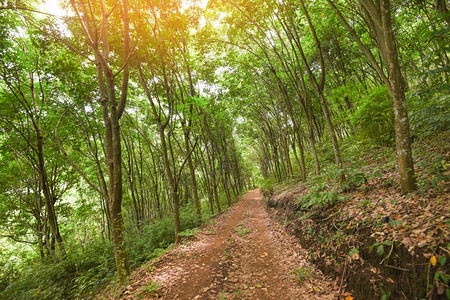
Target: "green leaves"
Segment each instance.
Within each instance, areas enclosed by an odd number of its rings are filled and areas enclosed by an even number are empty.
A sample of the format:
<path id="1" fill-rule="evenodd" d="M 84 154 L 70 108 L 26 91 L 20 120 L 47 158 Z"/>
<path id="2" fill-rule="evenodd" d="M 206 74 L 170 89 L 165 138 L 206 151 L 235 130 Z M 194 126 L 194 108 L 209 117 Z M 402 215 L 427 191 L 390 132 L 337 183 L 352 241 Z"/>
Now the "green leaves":
<path id="1" fill-rule="evenodd" d="M 393 244 L 393 242 L 388 240 L 387 241 L 379 242 L 377 242 L 370 246 L 369 249 L 372 250 L 375 246 L 376 248 L 376 253 L 380 256 L 382 256 L 385 252 L 385 246 L 392 246 Z"/>
<path id="2" fill-rule="evenodd" d="M 312 188 L 313 191 L 305 196 L 298 199 L 297 203 L 301 204 L 301 208 L 304 210 L 308 210 L 314 205 L 321 207 L 325 205 L 333 206 L 339 201 L 344 201 L 346 197 L 340 195 L 335 191 L 320 191 L 325 188 L 320 185 L 317 185 Z"/>
<path id="3" fill-rule="evenodd" d="M 357 102 L 357 106 L 354 114 L 350 115 L 350 121 L 356 130 L 356 134 L 362 139 L 369 141 L 378 145 L 391 145 L 394 137 L 393 111 L 391 103 L 391 98 L 387 89 L 383 84 L 371 90 L 368 95 L 364 96 Z"/>
<path id="4" fill-rule="evenodd" d="M 205 108 L 203 107 L 205 107 L 209 104 L 208 100 L 204 97 L 197 97 L 191 96 L 190 98 L 192 103 L 196 104 L 197 106 Z"/>
<path id="5" fill-rule="evenodd" d="M 348 254 L 350 257 L 351 257 L 356 254 L 359 254 L 359 250 L 358 247 L 356 248 L 352 248 Z"/>
<path id="6" fill-rule="evenodd" d="M 443 255 L 444 256 L 440 256 L 439 258 L 439 262 L 442 267 L 444 266 L 447 260 L 447 257 Z"/>

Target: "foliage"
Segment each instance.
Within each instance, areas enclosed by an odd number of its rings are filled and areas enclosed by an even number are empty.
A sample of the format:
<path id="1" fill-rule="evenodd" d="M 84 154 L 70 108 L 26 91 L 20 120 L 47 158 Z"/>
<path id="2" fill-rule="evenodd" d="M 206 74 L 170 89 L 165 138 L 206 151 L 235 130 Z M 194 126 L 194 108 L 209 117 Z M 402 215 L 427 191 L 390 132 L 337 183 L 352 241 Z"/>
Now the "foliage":
<path id="1" fill-rule="evenodd" d="M 313 205 L 317 205 L 318 207 L 327 206 L 331 207 L 335 205 L 339 201 L 344 201 L 345 197 L 338 194 L 338 192 L 326 189 L 330 187 L 327 184 L 323 183 L 313 186 L 310 193 L 304 196 L 297 199 L 297 203 L 301 205 L 301 210 L 306 210 L 310 209 Z"/>
<path id="2" fill-rule="evenodd" d="M 417 192 L 423 194 L 428 191 L 432 190 L 440 191 L 445 188 L 439 183 L 443 182 L 447 182 L 450 180 L 450 176 L 448 173 L 450 166 L 447 159 L 447 155 L 440 153 L 435 153 L 432 147 L 428 144 L 424 144 L 417 147 L 418 156 L 424 157 L 415 164 L 419 170 L 422 170 L 421 175 L 418 176 L 418 188 Z M 436 139 L 442 138 L 442 135 L 437 135 Z"/>
<path id="3" fill-rule="evenodd" d="M 384 187 L 397 183 L 384 169 L 398 170 L 390 165 L 382 170 L 369 170 L 363 166 L 366 154 L 377 160 L 393 159 L 394 134 L 392 102 L 388 89 L 324 0 L 304 8 L 296 1 L 211 1 L 205 9 L 176 0 L 167 5 L 162 1 L 142 3 L 142 9 L 136 9 L 137 2 L 130 1 L 130 36 L 133 46 L 122 49 L 122 3 L 105 2 L 108 9 L 115 7 L 105 21 L 110 23 L 111 34 L 95 35 L 102 40 L 86 42 L 83 38 L 83 26 L 75 19 L 36 14 L 38 2 L 22 1 L 20 10 L 5 6 L 0 12 L 0 232 L 3 237 L 0 249 L 1 273 L 0 288 L 11 298 L 57 298 L 84 297 L 113 277 L 109 193 L 111 189 L 110 159 L 105 141 L 108 120 L 102 122 L 104 113 L 111 113 L 111 107 L 101 107 L 106 98 L 121 94 L 128 96 L 127 103 L 120 125 L 123 200 L 120 206 L 126 229 L 125 236 L 130 263 L 135 267 L 158 256 L 174 243 L 175 208 L 180 208 L 180 236 L 194 235 L 196 227 L 228 205 L 247 188 L 259 184 L 271 190 L 276 184 L 307 180 L 311 191 L 297 201 L 303 211 L 316 206 L 329 208 L 346 199 L 338 191 L 363 191 L 369 181 L 377 181 Z M 407 95 L 411 131 L 414 141 L 442 137 L 446 142 L 450 123 L 448 45 L 449 35 L 448 16 L 424 2 L 392 2 L 392 19 Z M 422 146 L 415 149 L 421 158 L 416 162 L 418 193 L 442 192 L 449 179 L 448 151 L 427 155 L 432 149 Z M 344 18 L 352 18 L 354 30 L 378 61 L 384 58 L 357 6 L 340 3 Z M 88 51 L 89 46 L 98 46 L 98 56 L 111 52 L 106 61 L 113 81 L 123 77 L 106 97 L 97 90 L 103 85 L 92 60 L 98 58 Z M 102 24 L 99 3 L 88 1 L 93 20 L 91 28 L 95 33 Z M 67 249 L 67 256 L 56 254 L 58 231 Z M 245 236 L 249 229 L 238 226 L 235 233 Z M 340 146 L 343 164 L 334 164 Z M 384 252 L 385 242 L 377 246 L 377 253 Z M 195 193 L 200 202 L 199 212 L 195 208 Z M 339 144 L 332 143 L 333 127 Z M 123 50 L 131 51 L 129 58 L 122 57 Z M 307 218 L 315 213 L 310 211 L 299 218 Z M 54 135 L 58 123 L 59 144 Z M 49 215 L 54 210 L 54 221 Z"/>
<path id="4" fill-rule="evenodd" d="M 380 256 L 382 256 L 385 252 L 384 246 L 392 246 L 394 242 L 387 240 L 382 242 L 377 242 L 370 246 L 369 249 L 371 250 L 376 247 L 376 253 Z"/>
<path id="5" fill-rule="evenodd" d="M 384 300 L 388 300 L 391 294 L 391 292 L 390 291 L 386 291 L 381 287 L 380 289 L 382 293 L 381 298 L 379 299 Z"/>
<path id="6" fill-rule="evenodd" d="M 131 266 L 135 268 L 148 261 L 156 258 L 160 256 L 162 251 L 174 243 L 174 232 L 173 217 L 168 217 L 155 221 L 153 224 L 144 226 L 141 231 L 135 230 L 127 236 L 127 243 Z M 197 231 L 196 226 L 199 226 L 194 209 L 190 206 L 181 208 L 180 219 L 183 230 L 181 236 L 185 236 L 188 234 L 192 234 Z"/>
<path id="7" fill-rule="evenodd" d="M 67 256 L 61 262 L 49 261 L 42 263 L 35 261 L 24 262 L 23 266 L 14 266 L 21 268 L 18 270 L 4 265 L 0 272 L 1 277 L 0 286 L 2 292 L 7 298 L 22 299 L 31 298 L 32 294 L 36 299 L 57 298 L 77 298 L 94 295 L 99 287 L 114 279 L 115 273 L 114 259 L 111 242 L 105 240 L 95 239 L 94 241 L 86 244 L 81 248 L 70 249 Z M 127 241 L 130 263 L 134 268 L 148 261 L 156 258 L 166 251 L 165 249 L 173 243 L 174 237 L 173 219 L 167 216 L 151 225 L 146 226 L 140 231 L 133 231 L 127 234 Z M 194 227 L 199 225 L 194 210 L 190 207 L 184 207 L 181 211 L 181 221 L 185 233 L 193 234 L 199 230 Z M 40 276 L 35 276 L 36 272 Z"/>
<path id="8" fill-rule="evenodd" d="M 266 189 L 274 188 L 272 187 L 278 183 L 278 181 L 274 178 L 268 178 L 266 179 L 265 179 L 261 185 L 261 188 Z"/>
<path id="9" fill-rule="evenodd" d="M 338 170 L 336 176 L 339 176 L 344 175 L 346 179 L 339 183 L 341 184 L 340 185 L 342 190 L 345 191 L 351 190 L 361 186 L 369 180 L 363 171 L 359 169 L 352 169 L 348 168 L 346 169 L 342 169 Z M 373 176 L 380 177 L 382 173 L 376 172 L 375 171 Z"/>
<path id="10" fill-rule="evenodd" d="M 183 231 L 179 233 L 179 236 L 183 237 L 187 237 L 194 236 L 198 233 L 199 233 L 200 230 L 198 228 L 194 228 L 192 229 L 188 229 Z"/>
<path id="11" fill-rule="evenodd" d="M 149 280 L 146 285 L 142 287 L 142 291 L 146 292 L 147 293 L 151 294 L 156 292 L 160 285 L 159 283 L 154 282 L 151 280 Z"/>
<path id="12" fill-rule="evenodd" d="M 314 268 L 310 266 L 304 267 L 306 266 L 299 266 L 301 267 L 296 267 L 292 272 L 291 270 L 291 274 L 293 274 L 296 276 L 296 280 L 300 283 L 305 282 L 303 281 L 309 277 L 307 276 L 310 276 L 314 269 Z"/>
<path id="13" fill-rule="evenodd" d="M 369 141 L 377 145 L 392 145 L 394 137 L 393 115 L 393 111 L 391 103 L 391 98 L 387 89 L 383 84 L 369 91 L 357 101 L 356 100 L 357 106 L 355 112 L 351 115 L 350 120 L 356 131 L 356 133 L 361 139 Z"/>
<path id="14" fill-rule="evenodd" d="M 6 288 L 2 291 L 2 295 L 10 299 L 29 299 L 33 297 L 40 299 L 57 298 L 62 299 L 83 297 L 95 292 L 95 288 L 97 288 L 113 278 L 115 273 L 115 265 L 111 242 L 99 240 L 88 244 L 83 248 L 79 248 L 69 252 L 67 256 L 61 261 L 48 261 L 41 263 L 35 261 L 22 266 L 19 272 L 11 275 L 9 270 L 2 270 L 2 278 L 8 278 Z"/>
<path id="15" fill-rule="evenodd" d="M 241 236 L 241 237 L 245 237 L 248 234 L 252 232 L 251 228 L 248 228 L 244 227 L 244 225 L 242 221 L 239 225 L 234 228 L 234 232 Z"/>
<path id="16" fill-rule="evenodd" d="M 412 132 L 419 138 L 426 138 L 437 134 L 450 128 L 450 96 L 448 94 L 439 94 L 441 93 L 431 96 L 418 97 L 409 99 L 410 109 L 410 113 L 409 111 Z"/>

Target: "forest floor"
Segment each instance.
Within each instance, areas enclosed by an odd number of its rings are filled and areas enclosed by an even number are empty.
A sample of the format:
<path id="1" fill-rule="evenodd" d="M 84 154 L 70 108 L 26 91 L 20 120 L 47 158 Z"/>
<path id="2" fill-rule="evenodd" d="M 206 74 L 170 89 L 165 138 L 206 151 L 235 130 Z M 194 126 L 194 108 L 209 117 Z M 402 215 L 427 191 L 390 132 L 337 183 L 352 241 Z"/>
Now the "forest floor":
<path id="1" fill-rule="evenodd" d="M 347 163 L 345 181 L 341 182 L 337 174 L 332 172 L 311 178 L 306 182 L 294 181 L 278 184 L 262 189 L 267 201 L 270 215 L 276 220 L 286 226 L 286 230 L 297 238 L 303 248 L 307 250 L 316 267 L 339 283 L 342 288 L 340 295 L 345 299 L 430 299 L 450 299 L 450 267 L 450 134 L 447 132 L 414 144 L 415 170 L 418 186 L 417 191 L 406 195 L 401 194 L 398 176 L 398 167 L 389 152 L 374 151 Z"/>
<path id="2" fill-rule="evenodd" d="M 283 226 L 272 220 L 268 213 L 260 190 L 256 189 L 245 194 L 240 200 L 227 210 L 204 225 L 199 232 L 192 236 L 185 238 L 181 245 L 164 254 L 158 259 L 139 268 L 132 277 L 129 285 L 120 291 L 116 298 L 125 299 L 150 299 L 154 298 L 169 299 L 329 299 L 335 298 L 339 290 L 337 283 L 326 277 L 312 265 L 306 251 L 304 251 L 294 237 L 285 231 Z"/>

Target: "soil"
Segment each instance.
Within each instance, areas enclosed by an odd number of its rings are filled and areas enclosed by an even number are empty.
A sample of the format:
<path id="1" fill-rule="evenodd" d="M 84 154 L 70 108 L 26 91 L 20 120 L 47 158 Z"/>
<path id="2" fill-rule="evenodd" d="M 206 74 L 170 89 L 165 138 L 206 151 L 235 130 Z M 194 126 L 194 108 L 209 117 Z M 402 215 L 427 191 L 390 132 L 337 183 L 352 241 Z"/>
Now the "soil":
<path id="1" fill-rule="evenodd" d="M 450 252 L 450 212 L 449 208 L 450 192 L 447 179 L 442 179 L 424 193 L 401 195 L 396 183 L 388 187 L 383 184 L 393 179 L 396 173 L 383 171 L 382 176 L 367 181 L 357 188 L 345 191 L 326 189 L 322 193 L 340 195 L 337 201 L 330 205 L 313 205 L 306 210 L 302 205 L 307 201 L 317 186 L 304 183 L 281 185 L 272 190 L 263 190 L 268 202 L 269 212 L 273 217 L 286 226 L 286 230 L 294 235 L 303 247 L 307 249 L 314 261 L 316 267 L 339 282 L 341 296 L 358 299 L 450 299 L 448 256 Z M 331 187 L 336 188 L 329 180 Z"/>
<path id="2" fill-rule="evenodd" d="M 199 233 L 184 240 L 182 244 L 166 253 L 157 260 L 143 266 L 132 276 L 130 285 L 123 289 L 119 297 L 123 299 L 150 299 L 154 298 L 167 299 L 335 299 L 339 289 L 338 284 L 325 276 L 311 264 L 308 252 L 303 250 L 294 237 L 286 232 L 283 226 L 272 220 L 267 212 L 261 191 L 257 189 L 246 193 L 237 203 L 202 227 Z"/>

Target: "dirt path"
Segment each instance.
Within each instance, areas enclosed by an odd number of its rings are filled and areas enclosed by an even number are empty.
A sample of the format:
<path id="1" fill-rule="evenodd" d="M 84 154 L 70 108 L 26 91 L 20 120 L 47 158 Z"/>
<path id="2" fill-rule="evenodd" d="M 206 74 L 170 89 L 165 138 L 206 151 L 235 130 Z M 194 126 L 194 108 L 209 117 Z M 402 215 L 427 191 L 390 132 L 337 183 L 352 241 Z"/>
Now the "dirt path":
<path id="1" fill-rule="evenodd" d="M 133 299 L 149 299 L 153 297 L 159 297 L 163 299 L 333 299 L 336 292 L 336 286 L 308 263 L 307 251 L 302 250 L 293 237 L 289 235 L 268 216 L 260 190 L 252 190 L 224 213 L 214 219 L 191 241 L 187 242 L 165 254 L 151 265 L 140 269 L 133 278 L 134 283 L 125 289 L 120 298 Z M 156 292 L 149 292 L 151 281 L 161 284 Z"/>

